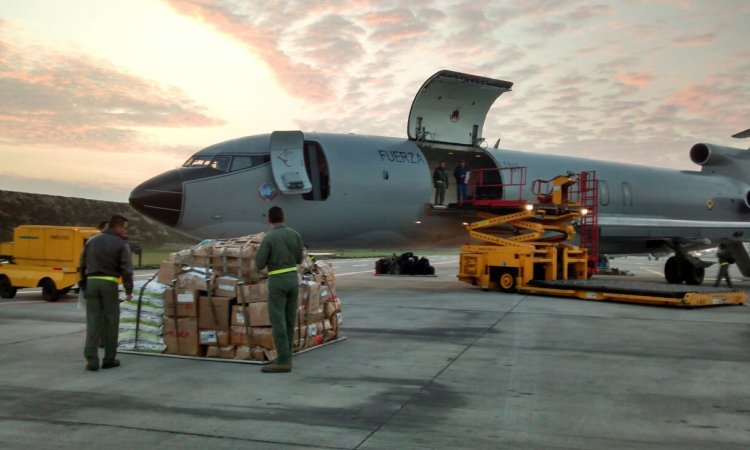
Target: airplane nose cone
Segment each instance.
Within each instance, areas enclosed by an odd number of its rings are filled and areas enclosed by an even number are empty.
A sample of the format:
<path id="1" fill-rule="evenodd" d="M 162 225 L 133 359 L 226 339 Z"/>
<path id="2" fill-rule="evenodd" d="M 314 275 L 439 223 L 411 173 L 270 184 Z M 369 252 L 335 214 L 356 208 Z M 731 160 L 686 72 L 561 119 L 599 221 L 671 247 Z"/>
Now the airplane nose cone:
<path id="1" fill-rule="evenodd" d="M 146 181 L 135 188 L 130 195 L 129 202 L 134 209 L 148 217 L 173 228 L 177 226 L 181 217 L 183 196 L 182 179 L 179 170 L 171 170 Z"/>

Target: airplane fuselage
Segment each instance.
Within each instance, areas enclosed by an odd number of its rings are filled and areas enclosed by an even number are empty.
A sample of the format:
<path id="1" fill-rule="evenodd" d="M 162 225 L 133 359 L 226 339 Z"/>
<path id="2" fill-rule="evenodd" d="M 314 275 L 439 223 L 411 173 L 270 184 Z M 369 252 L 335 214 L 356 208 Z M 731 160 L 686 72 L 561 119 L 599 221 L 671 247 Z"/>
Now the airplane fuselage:
<path id="1" fill-rule="evenodd" d="M 432 172 L 441 159 L 445 161 L 451 178 L 447 201 L 455 201 L 455 183 L 451 173 L 463 157 L 469 168 L 526 167 L 527 183 L 523 186 L 505 188 L 503 197 L 537 201 L 531 190 L 533 179 L 548 180 L 567 172 L 595 171 L 599 184 L 600 252 L 612 254 L 648 253 L 662 250 L 664 239 L 677 238 L 719 240 L 735 229 L 734 233 L 744 233 L 750 212 L 744 201 L 749 186 L 736 179 L 704 172 L 677 170 L 490 148 L 467 151 L 453 151 L 417 145 L 413 140 L 372 136 L 307 133 L 304 137 L 305 145 L 317 146 L 315 167 L 308 167 L 315 190 L 308 194 L 286 194 L 278 190 L 269 156 L 270 135 L 252 136 L 210 146 L 193 156 L 207 161 L 223 157 L 222 163 L 213 168 L 210 162 L 196 167 L 183 167 L 149 180 L 134 190 L 131 203 L 144 213 L 198 239 L 229 238 L 267 230 L 266 213 L 272 205 L 285 209 L 288 223 L 301 233 L 307 245 L 313 249 L 455 248 L 469 240 L 464 223 L 472 220 L 468 215 L 434 213 L 428 206 L 434 195 Z M 249 162 L 247 167 L 233 170 L 231 160 Z"/>

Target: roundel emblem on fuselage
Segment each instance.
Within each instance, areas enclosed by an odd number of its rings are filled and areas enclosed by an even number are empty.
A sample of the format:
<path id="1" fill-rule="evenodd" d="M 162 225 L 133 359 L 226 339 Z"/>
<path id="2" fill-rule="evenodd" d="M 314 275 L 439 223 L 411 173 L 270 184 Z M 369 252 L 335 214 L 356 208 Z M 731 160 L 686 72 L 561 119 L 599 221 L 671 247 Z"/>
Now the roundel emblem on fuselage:
<path id="1" fill-rule="evenodd" d="M 456 123 L 460 118 L 460 116 L 461 112 L 459 108 L 455 108 L 451 113 L 450 118 L 451 122 Z"/>
<path id="2" fill-rule="evenodd" d="M 274 183 L 270 182 L 265 182 L 260 185 L 258 192 L 259 196 L 265 201 L 269 202 L 274 200 L 278 194 L 278 190 Z"/>
<path id="3" fill-rule="evenodd" d="M 707 206 L 708 210 L 712 210 L 714 207 L 714 203 L 712 199 L 708 199 L 707 202 Z"/>

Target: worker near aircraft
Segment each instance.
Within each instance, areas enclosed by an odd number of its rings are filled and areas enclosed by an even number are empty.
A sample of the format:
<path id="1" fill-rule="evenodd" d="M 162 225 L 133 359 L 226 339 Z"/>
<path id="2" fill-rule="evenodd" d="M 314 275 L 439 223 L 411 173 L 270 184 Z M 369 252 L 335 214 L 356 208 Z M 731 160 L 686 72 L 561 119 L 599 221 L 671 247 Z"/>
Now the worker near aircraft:
<path id="1" fill-rule="evenodd" d="M 454 177 L 456 178 L 457 194 L 457 200 L 459 203 L 466 200 L 467 192 L 467 185 L 469 169 L 466 167 L 466 163 L 464 159 L 461 159 L 459 166 L 456 167 L 454 171 Z"/>
<path id="2" fill-rule="evenodd" d="M 81 255 L 80 268 L 86 287 L 86 310 L 87 322 L 84 355 L 87 361 L 86 370 L 96 371 L 100 368 L 99 361 L 98 346 L 103 332 L 104 338 L 104 356 L 101 369 L 117 368 L 120 364 L 116 357 L 120 313 L 118 291 L 119 278 L 122 278 L 127 301 L 131 301 L 133 288 L 133 270 L 130 250 L 126 239 L 128 219 L 119 215 L 114 215 L 109 221 L 108 226 L 103 232 L 87 242 Z"/>
<path id="3" fill-rule="evenodd" d="M 291 372 L 292 367 L 291 362 L 298 303 L 299 284 L 297 270 L 297 265 L 303 262 L 303 242 L 301 236 L 294 230 L 285 225 L 284 211 L 279 207 L 271 207 L 268 212 L 268 222 L 274 228 L 266 234 L 255 258 L 259 271 L 267 267 L 269 272 L 268 288 L 269 292 L 268 307 L 274 342 L 278 356 L 275 363 L 263 367 L 262 372 L 267 373 Z"/>
<path id="4" fill-rule="evenodd" d="M 720 268 L 717 279 L 714 284 L 714 287 L 718 287 L 722 279 L 725 278 L 730 289 L 733 287 L 729 273 L 730 264 L 733 264 L 735 260 L 734 256 L 724 243 L 721 243 L 716 254 L 719 260 Z"/>
<path id="5" fill-rule="evenodd" d="M 435 205 L 443 205 L 444 203 L 446 189 L 448 188 L 449 182 L 449 178 L 446 170 L 444 161 L 440 161 L 439 166 L 434 170 L 433 175 L 433 180 L 436 191 L 435 196 Z"/>

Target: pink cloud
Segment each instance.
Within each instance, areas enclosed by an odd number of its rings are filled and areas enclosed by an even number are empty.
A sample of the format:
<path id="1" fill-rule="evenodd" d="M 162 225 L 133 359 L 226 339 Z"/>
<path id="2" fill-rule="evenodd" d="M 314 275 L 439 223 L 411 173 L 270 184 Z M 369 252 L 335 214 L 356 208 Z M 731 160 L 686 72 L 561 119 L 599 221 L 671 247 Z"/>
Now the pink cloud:
<path id="1" fill-rule="evenodd" d="M 706 33 L 706 34 L 687 36 L 682 36 L 672 39 L 673 44 L 678 47 L 689 47 L 704 46 L 712 44 L 716 41 L 716 33 Z"/>
<path id="2" fill-rule="evenodd" d="M 162 150 L 158 144 L 151 143 L 136 127 L 204 127 L 220 125 L 226 123 L 211 116 L 204 107 L 194 103 L 180 88 L 164 87 L 153 81 L 139 77 L 106 61 L 83 54 L 62 54 L 43 47 L 19 45 L 0 38 L 0 120 L 0 135 L 6 142 L 16 145 L 54 145 L 64 147 L 107 151 Z"/>
<path id="3" fill-rule="evenodd" d="M 627 73 L 619 72 L 615 78 L 625 84 L 642 88 L 647 87 L 654 79 L 654 77 L 650 75 L 641 73 Z"/>

